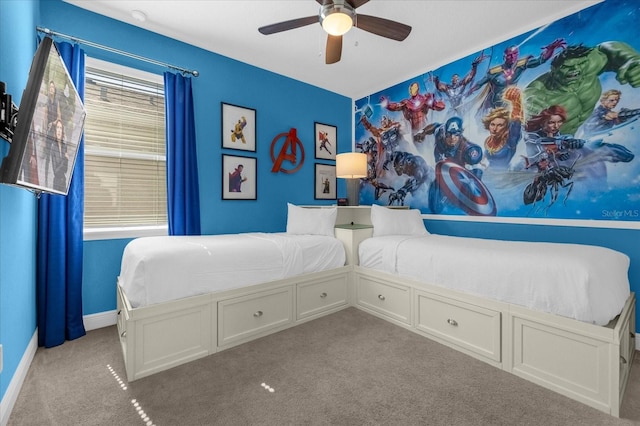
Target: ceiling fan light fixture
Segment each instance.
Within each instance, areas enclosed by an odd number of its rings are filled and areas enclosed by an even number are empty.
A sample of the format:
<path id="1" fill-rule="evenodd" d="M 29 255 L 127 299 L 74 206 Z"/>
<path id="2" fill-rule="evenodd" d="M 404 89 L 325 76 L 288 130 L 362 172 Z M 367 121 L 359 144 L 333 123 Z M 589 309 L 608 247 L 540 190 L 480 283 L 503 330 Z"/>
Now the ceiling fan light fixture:
<path id="1" fill-rule="evenodd" d="M 322 6 L 320 16 L 321 24 L 324 30 L 331 35 L 336 36 L 340 36 L 348 32 L 353 26 L 355 15 L 354 9 L 349 4 L 339 4 L 337 1 L 333 4 Z"/>

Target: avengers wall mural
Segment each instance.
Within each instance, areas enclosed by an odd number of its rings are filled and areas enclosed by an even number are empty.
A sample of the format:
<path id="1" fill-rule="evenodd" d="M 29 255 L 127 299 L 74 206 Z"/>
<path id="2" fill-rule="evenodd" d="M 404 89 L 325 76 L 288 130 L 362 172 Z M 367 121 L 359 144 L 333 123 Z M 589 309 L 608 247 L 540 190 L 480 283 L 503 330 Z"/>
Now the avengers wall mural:
<path id="1" fill-rule="evenodd" d="M 356 150 L 367 154 L 369 162 L 368 178 L 361 180 L 360 199 L 362 204 L 403 205 L 419 209 L 425 214 L 476 217 L 575 219 L 609 221 L 627 222 L 631 226 L 640 220 L 640 19 L 640 2 L 629 0 L 607 0 L 577 13 L 506 41 L 356 101 L 355 120 Z"/>

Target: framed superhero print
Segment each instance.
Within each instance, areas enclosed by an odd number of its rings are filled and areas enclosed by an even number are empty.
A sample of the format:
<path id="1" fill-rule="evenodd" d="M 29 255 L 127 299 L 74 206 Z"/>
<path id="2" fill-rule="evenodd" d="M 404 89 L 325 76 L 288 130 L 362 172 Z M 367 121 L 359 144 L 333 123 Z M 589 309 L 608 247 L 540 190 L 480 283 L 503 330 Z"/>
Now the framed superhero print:
<path id="1" fill-rule="evenodd" d="M 222 132 L 221 139 L 223 148 L 256 152 L 256 110 L 254 109 L 229 104 L 222 102 Z"/>
<path id="2" fill-rule="evenodd" d="M 317 159 L 336 160 L 337 138 L 337 127 L 326 124 L 315 122 L 314 131 L 315 158 Z"/>
<path id="3" fill-rule="evenodd" d="M 250 157 L 227 155 L 222 155 L 222 200 L 257 200 L 257 159 Z"/>
<path id="4" fill-rule="evenodd" d="M 336 189 L 337 182 L 336 177 L 336 166 L 323 164 L 315 164 L 314 197 L 316 199 L 322 199 L 335 200 L 337 192 Z"/>

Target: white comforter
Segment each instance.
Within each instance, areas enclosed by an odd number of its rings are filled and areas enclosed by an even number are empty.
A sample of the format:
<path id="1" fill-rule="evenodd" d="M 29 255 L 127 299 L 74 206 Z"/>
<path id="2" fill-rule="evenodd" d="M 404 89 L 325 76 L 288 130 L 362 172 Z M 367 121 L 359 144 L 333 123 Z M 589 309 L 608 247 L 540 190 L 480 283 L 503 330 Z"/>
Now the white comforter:
<path id="1" fill-rule="evenodd" d="M 180 236 L 139 238 L 132 241 L 124 248 L 119 282 L 133 308 L 196 295 L 282 279 L 297 275 L 337 268 L 345 264 L 345 250 L 341 242 L 333 237 L 313 235 L 293 235 L 282 233 L 243 233 L 206 236 Z"/>
<path id="2" fill-rule="evenodd" d="M 387 236 L 371 238 L 362 242 L 359 247 L 360 266 L 374 269 L 414 279 L 422 282 L 522 306 L 535 310 L 555 314 L 598 325 L 605 325 L 620 313 L 630 293 L 628 275 L 629 257 L 622 253 L 602 247 L 572 244 L 506 241 L 433 235 L 420 237 L 402 236 Z"/>

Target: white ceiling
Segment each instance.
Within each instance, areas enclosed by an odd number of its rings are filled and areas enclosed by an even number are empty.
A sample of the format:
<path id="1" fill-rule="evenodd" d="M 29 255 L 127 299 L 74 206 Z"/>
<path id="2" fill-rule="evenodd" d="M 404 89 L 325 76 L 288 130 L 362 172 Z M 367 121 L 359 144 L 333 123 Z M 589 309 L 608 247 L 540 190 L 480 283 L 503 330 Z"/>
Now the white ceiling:
<path id="1" fill-rule="evenodd" d="M 373 0 L 357 9 L 357 13 L 377 16 L 401 22 L 414 28 L 408 38 L 401 42 L 386 39 L 355 28 L 345 35 L 341 61 L 331 65 L 324 64 L 325 33 L 319 25 L 312 25 L 267 36 L 260 34 L 257 29 L 264 25 L 318 14 L 319 6 L 315 0 L 118 0 L 63 0 L 68 3 L 181 41 L 274 72 L 356 99 L 406 80 L 490 46 L 578 11 L 602 0 Z M 142 11 L 148 18 L 142 23 L 131 16 L 134 10 Z M 175 65 L 189 67 L 189 63 Z"/>

